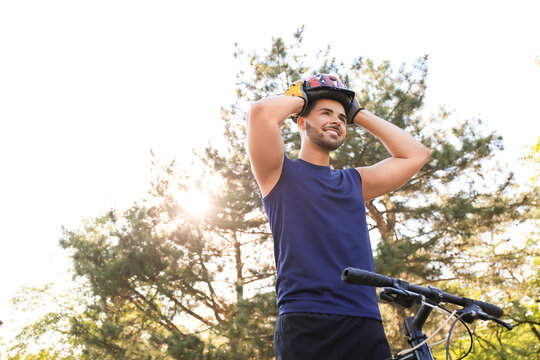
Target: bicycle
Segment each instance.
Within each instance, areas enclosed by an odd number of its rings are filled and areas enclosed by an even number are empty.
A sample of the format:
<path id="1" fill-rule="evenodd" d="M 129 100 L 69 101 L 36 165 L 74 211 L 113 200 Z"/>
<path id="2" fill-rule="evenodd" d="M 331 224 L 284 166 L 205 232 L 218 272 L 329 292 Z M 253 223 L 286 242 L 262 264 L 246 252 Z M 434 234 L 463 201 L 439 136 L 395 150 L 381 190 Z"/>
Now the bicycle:
<path id="1" fill-rule="evenodd" d="M 363 285 L 382 288 L 379 295 L 382 300 L 409 308 L 416 304 L 419 305 L 415 314 L 404 321 L 404 330 L 411 348 L 399 352 L 388 360 L 434 360 L 428 341 L 448 323 L 450 319 L 455 318 L 446 339 L 446 360 L 452 360 L 449 349 L 451 333 L 458 321 L 465 325 L 470 337 L 471 344 L 466 354 L 456 360 L 464 359 L 471 352 L 473 341 L 472 334 L 466 323 L 472 324 L 476 320 L 490 320 L 512 331 L 512 325 L 498 319 L 503 315 L 503 310 L 497 306 L 489 303 L 447 293 L 433 286 L 424 287 L 408 283 L 403 280 L 389 277 L 368 271 L 349 267 L 342 271 L 342 280 L 350 284 Z M 429 338 L 422 332 L 422 328 L 433 309 L 439 309 L 451 315 Z M 462 308 L 451 312 L 442 307 L 439 303 L 448 303 L 457 305 Z"/>

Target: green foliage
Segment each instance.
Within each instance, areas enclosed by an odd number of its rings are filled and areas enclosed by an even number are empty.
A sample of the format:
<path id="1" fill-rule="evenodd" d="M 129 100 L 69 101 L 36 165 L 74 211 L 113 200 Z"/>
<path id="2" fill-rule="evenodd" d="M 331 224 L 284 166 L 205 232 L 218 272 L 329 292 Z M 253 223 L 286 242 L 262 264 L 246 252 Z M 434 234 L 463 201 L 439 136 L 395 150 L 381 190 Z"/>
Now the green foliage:
<path id="1" fill-rule="evenodd" d="M 170 358 L 191 359 L 211 358 L 230 351 L 230 347 L 238 342 L 238 336 L 228 337 L 227 345 L 213 351 L 195 332 L 205 330 L 227 338 L 228 333 L 218 333 L 235 311 L 235 303 L 242 302 L 245 283 L 254 283 L 272 276 L 273 272 L 252 271 L 250 276 L 242 272 L 244 267 L 248 268 L 241 253 L 244 244 L 240 238 L 244 235 L 253 240 L 253 234 L 241 234 L 245 230 L 253 231 L 253 226 L 248 228 L 239 214 L 250 207 L 237 199 L 238 191 L 229 191 L 223 194 L 214 193 L 217 206 L 207 216 L 195 219 L 176 201 L 174 192 L 180 189 L 167 180 L 159 178 L 154 185 L 154 194 L 147 202 L 155 205 L 138 205 L 123 213 L 112 212 L 87 224 L 82 231 L 75 232 L 67 231 L 61 242 L 62 246 L 73 251 L 74 269 L 77 275 L 88 280 L 96 300 L 85 313 L 92 321 L 74 321 L 72 330 L 78 338 L 83 338 L 87 349 L 98 349 L 119 358 L 135 358 L 136 354 L 157 354 L 146 358 L 162 358 L 167 354 Z M 232 269 L 240 271 L 236 279 L 228 279 Z M 228 296 L 236 292 L 236 302 Z M 266 310 L 275 313 L 275 306 Z M 235 261 L 231 264 L 229 251 Z M 188 182 L 186 177 L 182 180 L 184 185 Z M 257 319 L 255 326 L 263 320 Z M 255 234 L 255 240 L 261 235 Z"/>
<path id="2" fill-rule="evenodd" d="M 310 67 L 298 44 L 286 46 L 281 39 L 274 39 L 273 47 L 261 55 L 254 52 L 248 55 L 251 71 L 240 73 L 238 84 L 242 100 L 253 101 L 265 96 L 283 93 L 288 84 L 309 73 L 330 72 L 337 74 L 350 87 L 360 94 L 362 104 L 371 111 L 409 132 L 432 150 L 431 160 L 410 182 L 392 193 L 370 201 L 366 205 L 372 230 L 371 235 L 376 244 L 376 271 L 422 284 L 438 282 L 439 286 L 446 286 L 441 280 L 461 279 L 458 287 L 466 296 L 481 279 L 483 289 L 493 288 L 510 283 L 508 277 L 485 269 L 510 269 L 517 264 L 524 269 L 530 269 L 530 264 L 520 262 L 535 251 L 526 247 L 515 247 L 512 254 L 492 256 L 507 244 L 507 230 L 525 222 L 538 203 L 538 193 L 533 189 L 518 186 L 511 171 L 499 165 L 495 160 L 496 153 L 503 150 L 502 137 L 484 128 L 481 119 L 458 120 L 442 108 L 438 114 L 425 115 L 423 107 L 428 71 L 428 56 L 421 57 L 410 67 L 403 65 L 396 71 L 388 61 L 376 65 L 372 60 L 360 56 L 347 66 L 331 57 L 329 50 L 319 53 L 318 64 Z M 387 158 L 389 154 L 379 141 L 359 127 L 350 127 L 345 144 L 332 155 L 331 163 L 334 168 L 367 166 Z M 287 155 L 297 157 L 300 139 L 292 123 L 288 121 L 283 127 Z M 388 328 L 393 346 L 405 346 L 397 322 Z M 405 318 L 406 313 L 401 310 L 385 312 L 385 319 Z M 293 40 L 298 41 L 302 39 L 301 30 Z"/>
<path id="3" fill-rule="evenodd" d="M 237 46 L 234 56 L 245 64 L 237 79 L 237 103 L 222 111 L 226 146 L 223 150 L 209 146 L 197 156 L 203 172 L 178 169 L 175 163 L 155 165 L 156 175 L 149 195 L 126 211 L 112 210 L 100 217 L 87 221 L 79 230 L 66 230 L 60 243 L 72 256 L 74 276 L 85 284 L 78 300 L 40 320 L 21 333 L 21 346 L 12 349 L 13 359 L 29 359 L 33 356 L 55 356 L 53 348 L 43 349 L 41 355 L 33 355 L 23 346 L 50 332 L 63 334 L 67 350 L 56 358 L 108 359 L 273 359 L 273 330 L 277 314 L 273 289 L 275 278 L 272 244 L 257 185 L 252 175 L 244 144 L 246 139 L 245 118 L 249 103 L 266 96 L 283 93 L 289 84 L 307 74 L 316 72 L 335 73 L 351 88 L 359 93 L 366 108 L 407 131 L 433 150 L 431 161 L 408 183 L 396 191 L 366 203 L 378 272 L 421 284 L 434 283 L 444 289 L 451 289 L 469 297 L 489 295 L 489 299 L 504 306 L 518 331 L 506 334 L 497 328 L 476 328 L 475 335 L 481 347 L 507 352 L 506 358 L 515 358 L 524 348 L 517 345 L 522 338 L 533 344 L 527 354 L 532 355 L 539 348 L 532 335 L 538 330 L 538 272 L 538 236 L 534 233 L 527 244 L 508 241 L 508 230 L 535 218 L 533 210 L 538 206 L 538 188 L 519 187 L 510 171 L 497 164 L 493 157 L 503 148 L 501 136 L 484 128 L 480 119 L 458 120 L 442 108 L 438 114 L 425 115 L 423 108 L 428 72 L 428 56 L 422 56 L 411 66 L 403 65 L 397 70 L 387 61 L 378 64 L 360 55 L 348 65 L 333 58 L 329 47 L 312 57 L 303 53 L 303 31 L 302 27 L 294 34 L 291 44 L 281 38 L 274 39 L 267 50 L 247 54 Z M 389 154 L 380 142 L 361 128 L 350 126 L 344 147 L 332 154 L 331 163 L 334 168 L 366 166 L 387 158 Z M 391 342 L 396 348 L 405 346 L 397 319 L 403 319 L 407 312 L 384 305 L 383 314 Z M 204 215 L 191 214 L 178 194 L 203 190 L 212 200 L 212 206 Z M 292 121 L 283 126 L 287 155 L 296 157 L 299 149 L 299 136 Z"/>
<path id="4" fill-rule="evenodd" d="M 231 340 L 228 349 L 228 355 L 230 359 L 270 359 L 274 357 L 273 340 L 274 330 L 276 318 L 276 298 L 274 292 L 254 295 L 251 299 L 245 299 L 238 302 L 235 309 L 230 315 L 226 322 L 223 323 L 221 330 Z"/>
<path id="5" fill-rule="evenodd" d="M 81 293 L 76 292 L 61 294 L 61 296 L 55 296 L 50 284 L 39 288 L 22 288 L 12 300 L 13 307 L 19 314 L 31 313 L 38 317 L 37 321 L 25 325 L 16 336 L 10 346 L 5 345 L 6 349 L 4 354 L 0 353 L 0 358 L 10 360 L 20 360 L 49 359 L 68 360 L 79 359 L 81 349 L 78 345 L 77 340 L 69 335 L 69 319 L 78 316 L 76 296 Z"/>
<path id="6" fill-rule="evenodd" d="M 168 336 L 165 342 L 167 345 L 167 353 L 175 359 L 197 360 L 203 358 L 204 343 L 196 336 L 188 334 L 188 335 L 181 334 L 180 332 L 174 332 Z"/>

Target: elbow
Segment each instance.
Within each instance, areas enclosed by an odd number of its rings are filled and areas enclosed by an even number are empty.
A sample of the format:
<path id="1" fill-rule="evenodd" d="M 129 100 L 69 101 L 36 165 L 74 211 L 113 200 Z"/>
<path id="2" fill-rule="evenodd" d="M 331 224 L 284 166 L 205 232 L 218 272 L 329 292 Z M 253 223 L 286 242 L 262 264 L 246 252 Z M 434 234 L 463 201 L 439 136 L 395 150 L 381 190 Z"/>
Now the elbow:
<path id="1" fill-rule="evenodd" d="M 248 119 L 252 118 L 253 117 L 259 117 L 264 111 L 264 103 L 260 100 L 252 104 L 248 113 Z"/>
<path id="2" fill-rule="evenodd" d="M 422 163 L 422 165 L 428 162 L 430 158 L 432 152 L 431 151 L 431 150 L 423 145 L 422 146 L 422 151 L 420 156 Z"/>
<path id="3" fill-rule="evenodd" d="M 420 143 L 418 143 L 418 145 L 414 151 L 409 158 L 418 168 L 419 169 L 423 166 L 428 162 L 431 155 L 431 150 Z"/>
<path id="4" fill-rule="evenodd" d="M 268 100 L 265 98 L 263 98 L 259 100 L 252 103 L 250 110 L 252 112 L 254 112 L 258 113 L 266 111 L 268 107 Z"/>
<path id="5" fill-rule="evenodd" d="M 261 119 L 267 118 L 268 116 L 268 108 L 265 103 L 263 98 L 262 99 L 252 104 L 250 109 L 248 112 L 246 119 L 248 124 L 250 124 Z"/>
<path id="6" fill-rule="evenodd" d="M 264 105 L 261 100 L 259 100 L 251 104 L 250 111 L 250 112 L 257 111 L 261 108 L 265 106 Z"/>

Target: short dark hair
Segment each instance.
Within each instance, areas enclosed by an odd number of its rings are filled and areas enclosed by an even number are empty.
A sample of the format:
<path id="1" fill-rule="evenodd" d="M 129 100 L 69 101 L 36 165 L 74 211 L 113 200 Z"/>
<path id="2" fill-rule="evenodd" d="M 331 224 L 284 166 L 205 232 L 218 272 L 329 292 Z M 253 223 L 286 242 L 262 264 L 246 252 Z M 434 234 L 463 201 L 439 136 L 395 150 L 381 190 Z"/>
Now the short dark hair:
<path id="1" fill-rule="evenodd" d="M 309 102 L 306 108 L 301 116 L 305 117 L 309 116 L 309 115 L 311 112 L 315 107 L 318 101 L 322 99 L 319 99 L 314 101 Z"/>

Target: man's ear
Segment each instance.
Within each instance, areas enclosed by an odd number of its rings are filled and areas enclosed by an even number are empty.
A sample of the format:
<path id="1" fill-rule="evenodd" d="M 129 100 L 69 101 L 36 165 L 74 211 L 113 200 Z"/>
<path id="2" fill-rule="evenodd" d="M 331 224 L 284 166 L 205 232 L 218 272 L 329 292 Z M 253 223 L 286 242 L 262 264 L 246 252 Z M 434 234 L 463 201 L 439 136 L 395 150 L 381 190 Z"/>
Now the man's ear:
<path id="1" fill-rule="evenodd" d="M 305 117 L 303 116 L 299 116 L 297 119 L 297 123 L 298 127 L 302 130 L 305 130 Z"/>

